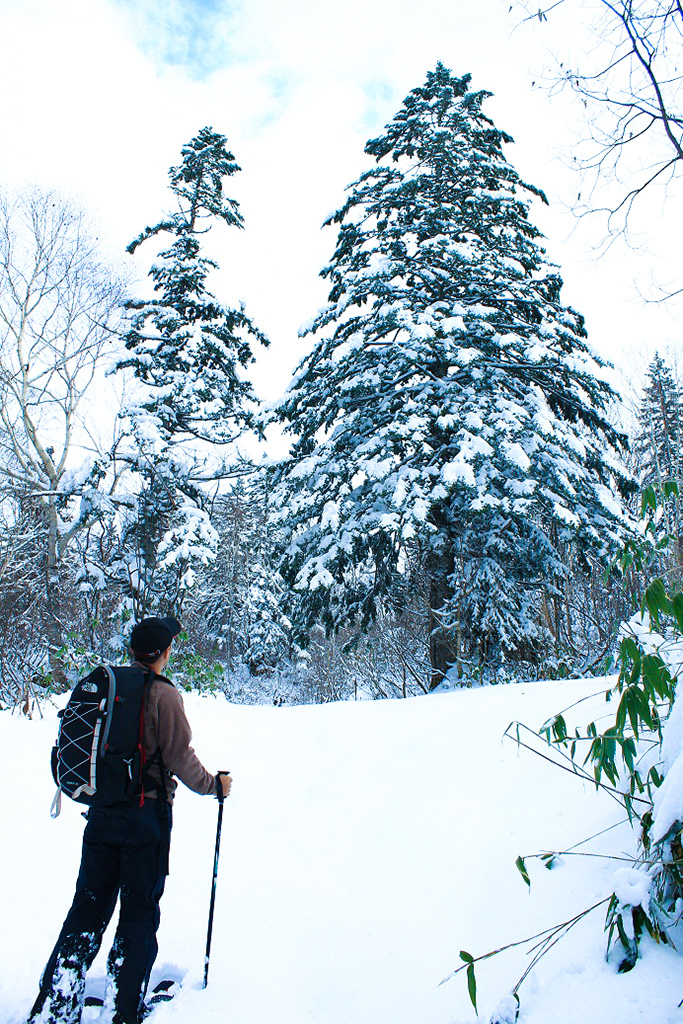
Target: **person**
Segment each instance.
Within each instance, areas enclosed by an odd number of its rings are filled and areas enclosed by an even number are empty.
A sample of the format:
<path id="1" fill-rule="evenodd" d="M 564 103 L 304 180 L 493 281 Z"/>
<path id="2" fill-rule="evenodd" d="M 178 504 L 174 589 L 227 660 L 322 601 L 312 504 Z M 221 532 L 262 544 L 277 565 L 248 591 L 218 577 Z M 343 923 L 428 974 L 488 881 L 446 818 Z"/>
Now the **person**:
<path id="1" fill-rule="evenodd" d="M 145 1012 L 144 997 L 157 950 L 156 935 L 160 918 L 159 906 L 167 873 L 176 777 L 197 794 L 229 796 L 232 781 L 227 772 L 212 774 L 205 769 L 190 744 L 191 732 L 180 693 L 162 673 L 169 662 L 173 640 L 182 630 L 176 618 L 147 617 L 135 625 L 130 636 L 132 664 L 150 672 L 143 704 L 143 746 L 148 760 L 138 798 L 109 807 L 92 807 L 87 811 L 80 865 L 73 902 L 42 976 L 39 993 L 28 1019 L 28 1024 L 79 1024 L 85 995 L 85 976 L 100 947 L 103 934 L 120 897 L 120 909 L 115 938 L 108 957 L 107 974 L 113 990 L 114 1024 L 139 1024 Z"/>

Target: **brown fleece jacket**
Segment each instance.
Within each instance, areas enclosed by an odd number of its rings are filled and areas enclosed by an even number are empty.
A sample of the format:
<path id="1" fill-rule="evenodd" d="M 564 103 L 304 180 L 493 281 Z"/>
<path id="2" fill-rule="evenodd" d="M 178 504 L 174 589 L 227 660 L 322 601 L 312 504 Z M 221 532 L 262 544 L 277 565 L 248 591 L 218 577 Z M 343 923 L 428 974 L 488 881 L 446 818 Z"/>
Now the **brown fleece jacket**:
<path id="1" fill-rule="evenodd" d="M 144 745 L 148 761 L 159 751 L 165 768 L 165 777 L 168 800 L 172 803 L 177 784 L 174 776 L 196 793 L 203 795 L 216 795 L 216 777 L 205 769 L 191 746 L 192 733 L 185 712 L 181 695 L 169 680 L 157 675 L 148 687 L 144 715 Z M 156 790 L 161 786 L 161 775 L 158 760 L 153 760 L 147 771 L 146 796 L 156 796 Z"/>

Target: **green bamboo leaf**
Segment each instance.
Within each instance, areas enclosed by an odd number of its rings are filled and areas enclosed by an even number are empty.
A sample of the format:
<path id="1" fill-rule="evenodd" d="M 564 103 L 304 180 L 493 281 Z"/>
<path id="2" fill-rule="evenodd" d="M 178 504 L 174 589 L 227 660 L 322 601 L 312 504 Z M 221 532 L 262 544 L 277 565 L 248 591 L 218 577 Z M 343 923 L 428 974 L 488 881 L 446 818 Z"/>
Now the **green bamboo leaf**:
<path id="1" fill-rule="evenodd" d="M 567 729 L 565 720 L 561 714 L 556 716 L 553 721 L 553 730 L 556 740 L 561 741 L 567 738 Z"/>
<path id="2" fill-rule="evenodd" d="M 659 619 L 660 613 L 671 614 L 673 610 L 671 601 L 668 596 L 662 580 L 656 578 L 645 591 L 644 602 L 650 614 L 655 625 L 659 627 Z"/>
<path id="3" fill-rule="evenodd" d="M 519 855 L 516 861 L 516 866 L 520 873 L 524 881 L 530 889 L 530 879 L 523 857 Z"/>
<path id="4" fill-rule="evenodd" d="M 640 652 L 634 637 L 626 637 L 621 641 L 620 648 L 620 653 L 623 660 L 632 661 L 640 657 Z"/>
<path id="5" fill-rule="evenodd" d="M 636 750 L 635 740 L 630 736 L 622 741 L 622 755 L 626 765 L 631 775 L 636 774 L 635 764 Z"/>
<path id="6" fill-rule="evenodd" d="M 477 1002 L 476 1003 L 477 992 L 477 988 L 474 967 L 473 963 L 468 965 L 467 972 L 468 993 L 476 1014 L 478 1015 Z"/>
<path id="7" fill-rule="evenodd" d="M 630 789 L 631 795 L 635 795 L 636 793 L 641 794 L 645 791 L 645 787 L 643 783 L 642 778 L 638 770 L 634 768 L 630 775 Z"/>
<path id="8" fill-rule="evenodd" d="M 618 687 L 620 689 L 626 679 L 629 684 L 635 682 L 639 676 L 642 657 L 640 649 L 633 637 L 627 637 L 623 639 L 620 645 L 619 661 L 621 666 Z"/>
<path id="9" fill-rule="evenodd" d="M 644 519 L 646 511 L 649 507 L 652 511 L 656 511 L 657 507 L 657 499 L 655 490 L 652 485 L 648 485 L 643 489 L 641 499 L 641 514 Z"/>
<path id="10" fill-rule="evenodd" d="M 631 950 L 631 941 L 626 932 L 624 926 L 622 913 L 620 911 L 616 916 L 616 924 L 620 940 L 624 948 L 627 950 Z"/>
<path id="11" fill-rule="evenodd" d="M 635 736 L 638 738 L 639 734 L 639 729 L 642 707 L 640 699 L 641 693 L 640 689 L 636 686 L 630 686 L 624 695 L 624 701 L 628 714 L 628 718 Z"/>
<path id="12" fill-rule="evenodd" d="M 657 695 L 665 700 L 673 697 L 673 683 L 668 668 L 659 654 L 648 654 L 643 659 L 642 668 L 643 680 L 647 687 L 651 690 L 650 699 L 654 700 Z"/>
<path id="13" fill-rule="evenodd" d="M 634 712 L 637 717 L 638 725 L 644 724 L 648 729 L 654 729 L 656 724 L 656 720 L 654 716 L 654 708 L 650 703 L 648 696 L 643 690 L 637 688 L 633 695 L 633 706 Z M 634 733 L 638 738 L 638 729 L 634 727 Z M 652 700 L 656 700 L 656 694 L 652 693 Z"/>
<path id="14" fill-rule="evenodd" d="M 629 685 L 633 684 L 638 682 L 641 676 L 642 668 L 642 657 L 639 650 L 637 657 L 633 659 L 629 681 Z"/>
<path id="15" fill-rule="evenodd" d="M 679 632 L 683 633 L 683 593 L 677 592 L 672 599 L 672 609 L 677 625 Z"/>
<path id="16" fill-rule="evenodd" d="M 637 959 L 637 951 L 635 947 L 631 947 L 626 954 L 618 966 L 618 973 L 626 973 L 631 971 L 635 966 Z"/>

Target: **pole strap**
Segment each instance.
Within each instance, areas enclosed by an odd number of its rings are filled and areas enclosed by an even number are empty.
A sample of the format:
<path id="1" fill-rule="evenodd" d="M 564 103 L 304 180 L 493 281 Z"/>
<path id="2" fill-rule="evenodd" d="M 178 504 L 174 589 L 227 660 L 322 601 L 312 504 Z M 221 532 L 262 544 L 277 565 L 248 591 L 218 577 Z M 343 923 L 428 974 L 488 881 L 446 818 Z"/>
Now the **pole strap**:
<path id="1" fill-rule="evenodd" d="M 61 802 L 62 792 L 60 787 L 58 787 L 50 809 L 50 815 L 53 819 L 58 817 L 61 811 Z"/>

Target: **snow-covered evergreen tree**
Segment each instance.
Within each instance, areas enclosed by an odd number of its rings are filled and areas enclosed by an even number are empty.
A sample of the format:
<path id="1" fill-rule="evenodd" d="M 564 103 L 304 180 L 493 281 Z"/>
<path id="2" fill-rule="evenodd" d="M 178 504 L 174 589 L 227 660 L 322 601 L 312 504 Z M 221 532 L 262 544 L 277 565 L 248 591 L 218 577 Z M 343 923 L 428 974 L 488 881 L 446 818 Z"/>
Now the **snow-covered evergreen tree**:
<path id="1" fill-rule="evenodd" d="M 212 445 L 232 442 L 246 426 L 253 426 L 253 388 L 237 371 L 253 362 L 252 339 L 267 345 L 267 339 L 257 330 L 242 308 L 232 309 L 221 305 L 207 289 L 206 279 L 216 262 L 200 255 L 200 237 L 220 220 L 232 227 L 244 226 L 237 203 L 223 195 L 223 178 L 240 171 L 222 136 L 205 127 L 182 151 L 182 164 L 169 170 L 171 186 L 179 208 L 153 227 L 147 227 L 127 250 L 132 253 L 145 241 L 165 232 L 174 236 L 173 242 L 153 264 L 150 271 L 156 298 L 128 302 L 132 322 L 124 340 L 130 354 L 118 364 L 130 368 L 145 387 L 133 414 L 166 445 L 175 445 L 194 439 L 206 440 Z"/>
<path id="2" fill-rule="evenodd" d="M 268 506 L 269 498 L 268 471 L 263 471 L 245 479 L 239 479 L 228 494 L 220 497 L 214 504 L 213 519 L 219 534 L 218 548 L 215 562 L 201 574 L 192 610 L 198 622 L 203 622 L 205 642 L 219 651 L 233 668 L 238 662 L 246 665 L 252 675 L 266 674 L 292 655 L 291 627 L 285 611 L 285 584 L 275 565 Z"/>
<path id="3" fill-rule="evenodd" d="M 658 540 L 668 536 L 671 540 L 668 555 L 679 570 L 683 562 L 683 524 L 681 514 L 681 499 L 683 495 L 683 401 L 680 387 L 672 370 L 657 353 L 649 366 L 638 417 L 639 429 L 633 446 L 637 473 L 642 486 L 654 488 L 662 515 L 658 522 Z M 670 487 L 676 485 L 678 493 Z"/>
<path id="4" fill-rule="evenodd" d="M 292 655 L 291 624 L 284 611 L 285 603 L 284 595 L 286 589 L 284 580 L 264 556 L 265 552 L 250 565 L 245 607 L 247 631 L 247 661 L 251 674 L 256 675 L 270 672 L 279 665 L 283 665 Z"/>
<path id="5" fill-rule="evenodd" d="M 470 76 L 456 78 L 441 64 L 413 91 L 381 135 L 365 147 L 376 163 L 349 187 L 345 204 L 325 222 L 339 224 L 336 251 L 321 275 L 332 283 L 328 303 L 301 332 L 316 335 L 315 348 L 302 364 L 278 412 L 296 438 L 289 460 L 279 472 L 279 498 L 288 533 L 282 570 L 298 591 L 300 625 L 322 618 L 328 627 L 372 613 L 375 601 L 401 573 L 406 545 L 420 545 L 429 581 L 433 686 L 451 666 L 494 666 L 507 657 L 535 661 L 551 636 L 540 609 L 545 597 L 558 593 L 567 570 L 562 547 L 570 541 L 581 555 L 605 556 L 627 529 L 618 493 L 631 485 L 618 455 L 624 441 L 608 420 L 606 405 L 613 395 L 600 362 L 589 349 L 582 316 L 561 304 L 558 270 L 549 264 L 527 212 L 533 196 L 545 200 L 540 190 L 522 182 L 502 151 L 510 139 L 481 112 L 488 93 L 469 90 Z"/>
<path id="6" fill-rule="evenodd" d="M 131 446 L 118 456 L 131 463 L 139 480 L 135 528 L 142 531 L 151 565 L 140 566 L 140 577 L 153 573 L 158 562 L 175 570 L 184 588 L 193 584 L 195 566 L 213 557 L 218 538 L 206 512 L 202 484 L 226 474 L 229 446 L 254 424 L 255 397 L 249 382 L 240 371 L 253 361 L 252 342 L 268 343 L 243 310 L 222 306 L 207 288 L 207 276 L 217 264 L 201 254 L 200 239 L 217 222 L 239 228 L 243 225 L 237 202 L 224 196 L 222 180 L 240 170 L 223 136 L 206 127 L 182 149 L 182 163 L 170 169 L 170 185 L 178 208 L 152 227 L 147 227 L 129 247 L 131 253 L 150 239 L 169 234 L 173 242 L 157 256 L 150 270 L 155 297 L 127 302 L 130 324 L 124 340 L 128 353 L 118 364 L 119 370 L 132 370 L 138 386 L 126 410 L 131 426 Z M 161 491 L 173 515 L 166 531 L 159 528 L 161 518 L 144 497 Z M 140 523 L 146 507 L 152 507 L 151 519 Z"/>
<path id="7" fill-rule="evenodd" d="M 656 354 L 647 371 L 647 383 L 642 396 L 638 417 L 639 429 L 634 446 L 634 453 L 637 459 L 637 471 L 642 485 L 653 484 L 660 488 L 663 481 L 671 479 L 676 480 L 683 476 L 683 453 L 681 449 L 683 442 L 683 402 L 680 388 L 671 369 L 662 357 Z"/>

